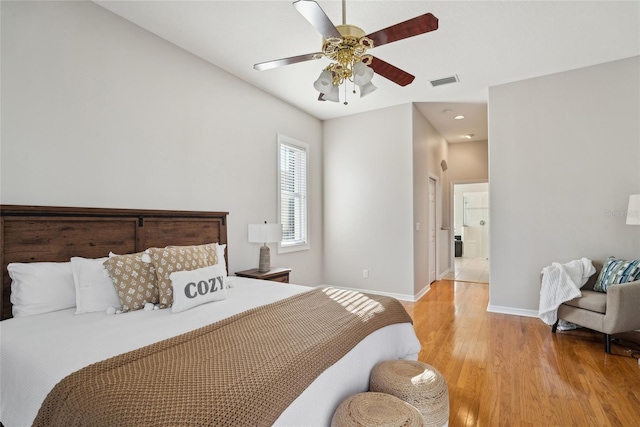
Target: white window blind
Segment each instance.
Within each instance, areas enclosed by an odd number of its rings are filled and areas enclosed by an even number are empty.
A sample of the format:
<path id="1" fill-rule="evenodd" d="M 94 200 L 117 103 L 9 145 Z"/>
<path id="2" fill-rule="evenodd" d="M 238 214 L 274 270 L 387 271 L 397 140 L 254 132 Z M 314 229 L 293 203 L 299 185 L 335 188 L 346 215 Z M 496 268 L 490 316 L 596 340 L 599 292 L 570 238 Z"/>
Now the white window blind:
<path id="1" fill-rule="evenodd" d="M 285 252 L 308 249 L 308 197 L 307 180 L 308 158 L 308 145 L 282 135 L 278 135 L 279 185 L 279 198 L 278 202 L 280 222 L 282 226 L 282 240 L 279 246 L 279 252 Z"/>

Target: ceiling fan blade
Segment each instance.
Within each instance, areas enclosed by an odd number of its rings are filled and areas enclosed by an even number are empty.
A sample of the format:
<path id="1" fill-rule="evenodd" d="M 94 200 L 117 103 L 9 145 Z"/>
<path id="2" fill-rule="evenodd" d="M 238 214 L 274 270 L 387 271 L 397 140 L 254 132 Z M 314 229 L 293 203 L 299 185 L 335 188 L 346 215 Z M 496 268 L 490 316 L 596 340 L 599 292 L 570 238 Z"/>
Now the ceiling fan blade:
<path id="1" fill-rule="evenodd" d="M 370 64 L 368 64 L 374 71 L 376 73 L 403 87 L 413 82 L 416 77 L 380 59 L 376 57 L 372 57 L 372 60 Z"/>
<path id="2" fill-rule="evenodd" d="M 314 0 L 300 0 L 293 2 L 293 5 L 300 14 L 326 39 L 333 37 L 341 38 L 342 36 L 334 25 L 319 5 Z"/>
<path id="3" fill-rule="evenodd" d="M 297 63 L 307 61 L 321 58 L 323 54 L 321 51 L 316 53 L 306 54 L 297 56 L 264 62 L 255 64 L 253 68 L 256 70 L 261 71 L 275 68 L 283 66 Z"/>
<path id="4" fill-rule="evenodd" d="M 376 47 L 393 42 L 425 33 L 436 30 L 438 27 L 438 19 L 430 13 L 428 13 L 403 22 L 372 33 L 366 36 L 374 41 L 373 47 Z"/>

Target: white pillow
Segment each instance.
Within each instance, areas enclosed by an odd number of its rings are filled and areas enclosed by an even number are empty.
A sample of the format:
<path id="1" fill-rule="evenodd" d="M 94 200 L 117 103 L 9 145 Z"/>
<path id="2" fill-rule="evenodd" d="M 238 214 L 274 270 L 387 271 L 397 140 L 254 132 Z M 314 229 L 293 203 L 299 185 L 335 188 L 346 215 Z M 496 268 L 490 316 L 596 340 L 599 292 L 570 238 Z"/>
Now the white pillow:
<path id="1" fill-rule="evenodd" d="M 172 313 L 176 313 L 181 312 L 205 303 L 222 300 L 227 297 L 226 286 L 225 282 L 226 278 L 226 271 L 218 264 L 211 266 L 188 271 L 182 271 L 174 272 L 169 275 L 173 289 L 173 296 Z"/>
<path id="2" fill-rule="evenodd" d="M 229 276 L 228 275 L 225 256 L 226 244 L 221 245 L 216 242 L 215 247 L 218 261 L 218 265 L 222 266 L 223 267 L 225 271 L 225 275 Z"/>
<path id="3" fill-rule="evenodd" d="M 6 267 L 12 280 L 10 301 L 13 305 L 12 312 L 14 317 L 22 317 L 46 313 L 74 307 L 76 303 L 74 281 L 70 262 L 57 263 L 53 262 L 36 262 L 32 263 L 11 263 Z"/>
<path id="4" fill-rule="evenodd" d="M 225 274 L 227 277 L 225 280 L 226 288 L 233 288 L 234 284 L 232 278 L 228 275 L 228 271 L 226 265 L 225 252 L 226 248 L 226 244 L 219 245 L 216 241 L 216 249 L 218 264 L 224 268 Z"/>
<path id="5" fill-rule="evenodd" d="M 120 308 L 120 301 L 113 282 L 103 264 L 108 257 L 96 259 L 89 259 L 78 257 L 71 257 L 71 264 L 75 287 L 76 309 L 75 314 L 81 314 L 93 312 L 106 311 L 109 307 Z"/>

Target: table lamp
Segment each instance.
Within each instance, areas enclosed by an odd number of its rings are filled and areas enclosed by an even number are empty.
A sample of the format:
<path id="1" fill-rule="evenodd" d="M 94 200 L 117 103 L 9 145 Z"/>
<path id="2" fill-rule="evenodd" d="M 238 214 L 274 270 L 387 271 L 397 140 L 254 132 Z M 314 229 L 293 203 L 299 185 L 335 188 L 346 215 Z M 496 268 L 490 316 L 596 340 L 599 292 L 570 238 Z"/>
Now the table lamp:
<path id="1" fill-rule="evenodd" d="M 273 243 L 281 241 L 281 228 L 280 224 L 268 224 L 265 220 L 264 224 L 248 224 L 248 241 L 251 243 L 264 243 L 260 250 L 259 265 L 258 271 L 262 273 L 270 271 L 270 250 L 266 243 Z"/>
<path id="2" fill-rule="evenodd" d="M 628 225 L 640 225 L 640 194 L 629 195 L 629 200 L 627 212 L 626 223 Z"/>

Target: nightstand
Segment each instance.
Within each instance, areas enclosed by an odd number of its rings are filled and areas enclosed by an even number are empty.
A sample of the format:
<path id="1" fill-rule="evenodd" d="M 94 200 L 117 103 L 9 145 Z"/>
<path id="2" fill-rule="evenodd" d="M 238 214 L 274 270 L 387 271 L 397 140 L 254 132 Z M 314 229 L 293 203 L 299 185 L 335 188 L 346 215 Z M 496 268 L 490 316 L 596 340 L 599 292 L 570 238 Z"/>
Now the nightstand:
<path id="1" fill-rule="evenodd" d="M 292 270 L 289 268 L 271 268 L 268 272 L 260 273 L 257 268 L 238 272 L 235 273 L 236 276 L 256 279 L 263 280 L 276 281 L 278 282 L 289 283 L 289 274 Z"/>

